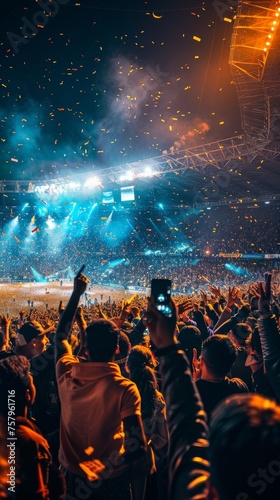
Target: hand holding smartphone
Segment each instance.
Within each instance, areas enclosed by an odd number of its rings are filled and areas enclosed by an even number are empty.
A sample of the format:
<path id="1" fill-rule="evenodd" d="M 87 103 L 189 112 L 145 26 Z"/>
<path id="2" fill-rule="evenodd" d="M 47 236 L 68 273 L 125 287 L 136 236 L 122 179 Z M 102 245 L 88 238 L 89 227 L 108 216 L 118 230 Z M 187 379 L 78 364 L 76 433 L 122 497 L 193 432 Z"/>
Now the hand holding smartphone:
<path id="1" fill-rule="evenodd" d="M 172 317 L 172 311 L 169 304 L 171 296 L 171 280 L 167 279 L 152 279 L 151 284 L 151 296 L 153 299 L 155 307 L 167 317 Z"/>

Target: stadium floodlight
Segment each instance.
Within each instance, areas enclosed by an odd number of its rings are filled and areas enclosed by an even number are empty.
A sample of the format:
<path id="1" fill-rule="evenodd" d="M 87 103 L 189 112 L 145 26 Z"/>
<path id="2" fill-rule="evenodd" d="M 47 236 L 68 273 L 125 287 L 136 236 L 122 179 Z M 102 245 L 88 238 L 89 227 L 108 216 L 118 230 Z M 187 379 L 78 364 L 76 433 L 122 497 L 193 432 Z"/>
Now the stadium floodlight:
<path id="1" fill-rule="evenodd" d="M 54 220 L 54 219 L 49 217 L 46 222 L 46 223 L 48 227 L 48 229 L 52 230 L 55 229 L 56 225 L 55 221 Z"/>
<path id="2" fill-rule="evenodd" d="M 67 184 L 68 191 L 69 190 L 79 190 L 81 186 L 80 182 L 76 182 L 73 181 L 69 182 L 69 184 Z M 65 186 L 63 185 L 63 187 L 67 187 Z"/>
<path id="3" fill-rule="evenodd" d="M 35 192 L 40 193 L 38 194 L 44 193 L 48 191 L 49 191 L 50 187 L 47 183 L 46 185 L 39 185 L 35 186 L 34 191 Z"/>
<path id="4" fill-rule="evenodd" d="M 90 189 L 99 186 L 101 183 L 100 179 L 97 177 L 91 177 L 84 182 L 84 187 Z"/>
<path id="5" fill-rule="evenodd" d="M 155 175 L 155 173 L 152 169 L 152 168 L 148 166 L 148 167 L 145 168 L 144 172 L 145 176 L 149 177 Z"/>
<path id="6" fill-rule="evenodd" d="M 135 175 L 133 171 L 127 171 L 126 173 L 122 174 L 119 178 L 119 179 L 121 182 L 124 181 L 132 181 L 135 177 Z"/>
<path id="7" fill-rule="evenodd" d="M 150 166 L 146 166 L 143 172 L 141 172 L 136 176 L 140 178 L 151 177 L 155 175 L 156 175 L 156 171 L 155 173 Z"/>

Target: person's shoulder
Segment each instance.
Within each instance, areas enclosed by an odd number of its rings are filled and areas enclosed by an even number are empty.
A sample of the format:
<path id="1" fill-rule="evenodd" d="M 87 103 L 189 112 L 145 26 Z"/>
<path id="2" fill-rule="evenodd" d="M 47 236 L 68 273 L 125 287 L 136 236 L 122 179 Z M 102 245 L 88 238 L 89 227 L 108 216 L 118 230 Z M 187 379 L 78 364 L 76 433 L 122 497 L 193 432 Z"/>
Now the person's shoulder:
<path id="1" fill-rule="evenodd" d="M 41 434 L 40 430 L 37 428 L 35 424 L 24 417 L 16 417 L 16 433 L 17 439 L 19 439 L 23 442 L 27 442 L 27 443 L 31 441 L 49 450 L 49 446 L 48 442 L 45 437 Z"/>
<path id="2" fill-rule="evenodd" d="M 58 360 L 56 364 L 56 373 L 57 379 L 62 375 L 63 375 L 70 370 L 71 370 L 72 365 L 79 363 L 80 363 L 80 359 L 76 356 L 73 355 L 69 353 L 64 353 Z"/>
<path id="3" fill-rule="evenodd" d="M 58 359 L 57 364 L 59 364 L 60 363 L 65 365 L 70 364 L 80 363 L 81 359 L 77 356 L 73 354 L 67 353 L 65 353 Z"/>
<path id="4" fill-rule="evenodd" d="M 237 378 L 230 378 L 226 377 L 226 381 L 228 385 L 238 392 L 249 392 L 249 390 L 245 382 L 241 379 L 236 377 Z"/>
<path id="5" fill-rule="evenodd" d="M 132 381 L 123 377 L 123 380 L 119 387 L 119 390 L 115 392 L 117 393 L 120 401 L 120 405 L 122 409 L 121 412 L 122 418 L 124 418 L 133 415 L 141 415 L 141 397 L 137 385 Z"/>
<path id="6" fill-rule="evenodd" d="M 216 392 L 217 390 L 217 384 L 208 381 L 203 379 L 197 379 L 195 382 L 197 388 L 201 397 L 204 399 L 212 396 L 213 392 Z"/>
<path id="7" fill-rule="evenodd" d="M 117 383 L 121 391 L 123 391 L 123 393 L 127 393 L 134 394 L 138 399 L 139 393 L 139 391 L 137 386 L 135 382 L 134 382 L 128 378 L 127 378 L 122 375 L 118 376 L 120 377 L 115 378 L 115 380 Z"/>
<path id="8" fill-rule="evenodd" d="M 195 382 L 198 387 L 202 387 L 207 386 L 211 384 L 212 383 L 208 381 L 200 378 L 195 381 Z"/>
<path id="9" fill-rule="evenodd" d="M 136 383 L 121 374 L 120 374 L 116 377 L 114 377 L 115 381 L 121 386 L 126 387 L 133 387 L 131 388 L 137 387 Z"/>
<path id="10" fill-rule="evenodd" d="M 33 370 L 37 371 L 38 370 L 42 370 L 46 368 L 53 367 L 54 365 L 54 347 L 51 343 L 51 345 L 47 347 L 47 349 L 38 355 L 31 358 L 30 363 L 31 367 L 31 371 Z"/>

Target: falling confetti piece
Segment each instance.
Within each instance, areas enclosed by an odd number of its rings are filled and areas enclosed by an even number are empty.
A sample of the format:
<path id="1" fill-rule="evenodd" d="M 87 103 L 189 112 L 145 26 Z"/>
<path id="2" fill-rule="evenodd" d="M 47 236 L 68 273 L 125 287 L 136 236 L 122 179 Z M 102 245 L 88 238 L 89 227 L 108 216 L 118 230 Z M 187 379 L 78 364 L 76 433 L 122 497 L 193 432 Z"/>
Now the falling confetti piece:
<path id="1" fill-rule="evenodd" d="M 89 448 L 84 449 L 84 451 L 88 456 L 92 454 L 94 452 L 94 448 L 91 446 L 87 447 Z"/>

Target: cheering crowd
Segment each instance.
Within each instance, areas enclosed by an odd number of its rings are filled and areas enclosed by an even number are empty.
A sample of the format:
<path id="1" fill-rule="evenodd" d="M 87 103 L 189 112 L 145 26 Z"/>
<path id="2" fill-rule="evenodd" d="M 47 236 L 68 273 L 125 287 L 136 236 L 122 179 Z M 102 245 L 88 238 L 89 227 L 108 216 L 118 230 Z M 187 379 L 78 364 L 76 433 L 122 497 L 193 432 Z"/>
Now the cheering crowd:
<path id="1" fill-rule="evenodd" d="M 100 207 L 89 215 L 90 205 L 77 204 L 75 211 L 67 216 L 56 206 L 48 206 L 48 211 L 46 216 L 34 215 L 34 209 L 30 207 L 16 217 L 16 213 L 7 213 L 5 220 L 1 222 L 0 250 L 4 258 L 0 265 L 0 278 L 10 278 L 13 282 L 28 281 L 43 279 L 72 279 L 72 270 L 77 269 L 81 262 L 86 262 L 91 281 L 97 283 L 138 284 L 149 286 L 151 279 L 158 274 L 172 275 L 174 284 L 183 273 L 182 287 L 185 281 L 195 288 L 202 285 L 197 277 L 206 276 L 212 285 L 215 279 L 220 285 L 222 280 L 226 282 L 224 274 L 229 272 L 224 266 L 230 259 L 219 260 L 220 253 L 243 255 L 246 281 L 257 281 L 266 269 L 272 267 L 263 262 L 265 254 L 279 254 L 279 235 L 275 223 L 279 218 L 279 204 L 275 203 L 253 206 L 244 205 L 186 209 L 182 208 L 159 210 L 135 209 L 127 211 L 117 210 L 112 212 L 110 207 Z M 239 265 L 239 258 L 236 258 L 234 264 Z M 30 222 L 35 218 L 34 225 Z M 207 262 L 210 257 L 211 263 Z"/>
<path id="2" fill-rule="evenodd" d="M 191 295 L 179 294 L 169 302 L 171 313 L 168 318 L 158 310 L 152 296 L 148 299 L 135 294 L 120 301 L 113 300 L 84 307 L 79 305 L 90 285 L 82 269 L 75 275 L 73 290 L 67 304 L 45 310 L 30 308 L 20 311 L 17 317 L 1 316 L 0 359 L 1 463 L 1 494 L 3 498 L 35 499 L 190 499 L 278 499 L 280 482 L 280 382 L 279 291 L 275 283 L 271 285 L 271 274 L 266 273 L 264 281 L 241 288 L 233 284 L 226 291 L 215 284 L 209 285 Z"/>

